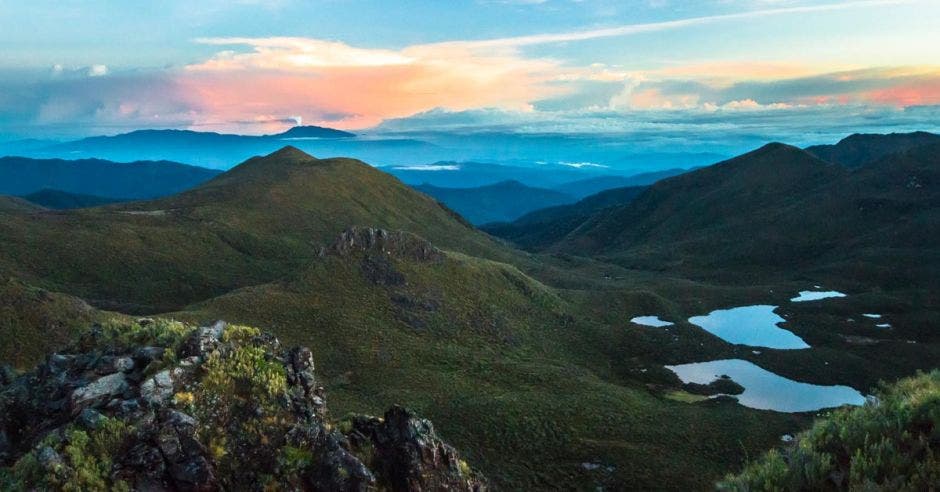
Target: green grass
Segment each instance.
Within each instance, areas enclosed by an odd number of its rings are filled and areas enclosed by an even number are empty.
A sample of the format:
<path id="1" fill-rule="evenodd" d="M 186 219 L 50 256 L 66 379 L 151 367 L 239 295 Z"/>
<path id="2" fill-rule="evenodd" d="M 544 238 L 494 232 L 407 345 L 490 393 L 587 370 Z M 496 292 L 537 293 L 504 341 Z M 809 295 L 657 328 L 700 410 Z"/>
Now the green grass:
<path id="1" fill-rule="evenodd" d="M 578 319 L 576 306 L 509 265 L 450 252 L 441 263 L 389 258 L 393 269 L 405 278 L 401 285 L 375 285 L 361 273 L 366 253 L 346 257 L 326 256 L 314 262 L 294 280 L 242 289 L 169 316 L 193 320 L 220 318 L 273 330 L 286 344 L 305 344 L 313 350 L 320 374 L 324 375 L 332 412 L 377 412 L 392 403 L 404 404 L 431 418 L 445 439 L 457 446 L 496 485 L 504 489 L 589 488 L 594 485 L 632 484 L 640 488 L 701 489 L 776 441 L 781 434 L 797 430 L 805 417 L 750 410 L 730 402 L 679 403 L 631 379 L 617 368 L 616 354 L 601 348 L 605 340 L 616 338 L 610 328 Z M 613 471 L 586 470 L 581 464 L 601 461 Z M 411 301 L 402 309 L 401 298 Z"/>

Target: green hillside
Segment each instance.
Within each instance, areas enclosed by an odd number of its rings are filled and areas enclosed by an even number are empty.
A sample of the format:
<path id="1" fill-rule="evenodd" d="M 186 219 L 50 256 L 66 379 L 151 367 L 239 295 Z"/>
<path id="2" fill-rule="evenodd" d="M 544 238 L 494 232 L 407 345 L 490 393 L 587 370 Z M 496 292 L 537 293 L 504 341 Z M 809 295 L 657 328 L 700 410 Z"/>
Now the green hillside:
<path id="1" fill-rule="evenodd" d="M 366 224 L 412 231 L 454 250 L 491 257 L 506 257 L 513 254 L 465 223 L 459 216 L 386 174 L 360 162 L 348 159 L 319 160 L 289 147 L 268 156 L 251 159 L 197 188 L 165 199 L 88 209 L 10 216 L 0 223 L 0 271 L 15 275 L 41 287 L 77 295 L 96 305 L 127 312 L 167 311 L 244 286 L 267 282 L 290 274 L 316 255 L 317 248 L 351 225 Z"/>
<path id="2" fill-rule="evenodd" d="M 131 201 L 126 199 L 110 198 L 84 194 L 72 193 L 51 189 L 44 189 L 22 196 L 23 199 L 40 206 L 51 209 L 68 209 L 85 208 L 98 206 L 127 201 Z"/>

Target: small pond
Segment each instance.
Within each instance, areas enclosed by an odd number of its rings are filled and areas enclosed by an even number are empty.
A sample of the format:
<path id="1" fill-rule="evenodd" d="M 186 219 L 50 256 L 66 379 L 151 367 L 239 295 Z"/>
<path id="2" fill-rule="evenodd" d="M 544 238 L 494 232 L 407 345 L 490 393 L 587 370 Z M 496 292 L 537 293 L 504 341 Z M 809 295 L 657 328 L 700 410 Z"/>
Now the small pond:
<path id="1" fill-rule="evenodd" d="M 753 305 L 713 311 L 707 315 L 691 317 L 689 322 L 704 329 L 730 343 L 759 347 L 764 347 L 778 349 L 803 349 L 811 347 L 794 333 L 777 326 L 786 320 L 774 312 L 777 306 L 767 305 Z"/>
<path id="2" fill-rule="evenodd" d="M 674 323 L 662 320 L 657 316 L 638 316 L 640 317 L 635 317 L 630 320 L 633 323 L 645 326 L 654 327 L 661 327 L 672 326 Z"/>
<path id="3" fill-rule="evenodd" d="M 803 302 L 820 300 L 830 298 L 839 298 L 846 297 L 846 294 L 835 291 L 801 291 L 798 296 L 791 299 L 791 302 Z"/>

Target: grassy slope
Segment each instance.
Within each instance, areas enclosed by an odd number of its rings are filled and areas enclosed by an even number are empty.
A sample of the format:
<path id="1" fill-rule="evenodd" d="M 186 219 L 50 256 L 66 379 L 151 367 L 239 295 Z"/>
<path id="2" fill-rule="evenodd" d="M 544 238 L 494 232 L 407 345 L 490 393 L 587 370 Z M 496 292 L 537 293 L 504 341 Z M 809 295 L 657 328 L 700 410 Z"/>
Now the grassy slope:
<path id="1" fill-rule="evenodd" d="M 46 188 L 27 195 L 23 195 L 22 198 L 32 203 L 51 209 L 66 209 L 85 208 L 105 205 L 118 202 L 131 201 L 126 199 L 110 198 L 91 195 L 73 193 L 52 189 Z"/>
<path id="2" fill-rule="evenodd" d="M 416 232 L 448 248 L 490 257 L 508 257 L 514 254 L 478 232 L 428 197 L 414 191 L 393 178 L 358 161 L 346 159 L 317 160 L 290 147 L 264 158 L 255 158 L 193 190 L 166 199 L 63 212 L 9 216 L 0 222 L 0 267 L 41 287 L 78 295 L 98 305 L 131 312 L 167 311 L 244 286 L 271 281 L 288 275 L 315 255 L 318 248 L 348 226 L 365 224 Z"/>
<path id="3" fill-rule="evenodd" d="M 506 489 L 559 488 L 590 488 L 595 485 L 665 489 L 705 488 L 724 471 L 740 466 L 745 455 L 768 447 L 782 434 L 798 428 L 801 417 L 752 411 L 732 403 L 709 402 L 692 405 L 671 400 L 620 372 L 617 352 L 603 348 L 621 337 L 620 329 L 587 322 L 575 315 L 578 308 L 511 266 L 450 252 L 441 264 L 392 258 L 393 269 L 403 275 L 407 283 L 397 286 L 377 285 L 362 275 L 364 256 L 318 258 L 296 281 L 245 288 L 172 315 L 197 321 L 219 317 L 271 328 L 286 342 L 308 344 L 324 369 L 333 412 L 381 408 L 391 402 L 405 403 L 431 417 L 444 436 L 466 453 L 496 484 Z M 614 466 L 613 471 L 583 469 L 582 462 Z"/>
<path id="4" fill-rule="evenodd" d="M 83 328 L 107 315 L 97 311 L 79 299 L 69 296 L 34 288 L 13 279 L 0 279 L 0 363 L 7 363 L 19 369 L 28 369 L 42 357 L 66 344 Z"/>

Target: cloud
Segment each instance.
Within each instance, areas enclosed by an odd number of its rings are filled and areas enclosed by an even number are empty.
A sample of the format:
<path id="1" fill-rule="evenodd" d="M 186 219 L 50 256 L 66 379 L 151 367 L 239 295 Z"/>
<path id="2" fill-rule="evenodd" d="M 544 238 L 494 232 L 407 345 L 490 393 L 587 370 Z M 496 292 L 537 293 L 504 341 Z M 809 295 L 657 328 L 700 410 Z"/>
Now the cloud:
<path id="1" fill-rule="evenodd" d="M 562 131 L 634 131 L 648 122 L 623 120 L 625 116 L 652 119 L 683 110 L 691 117 L 714 114 L 746 119 L 745 113 L 771 113 L 812 106 L 888 106 L 896 108 L 940 104 L 940 71 L 935 67 L 880 68 L 859 70 L 768 60 L 699 60 L 692 63 L 669 63 L 655 70 L 633 70 L 597 63 L 582 66 L 542 55 L 529 54 L 527 47 L 671 30 L 721 22 L 732 24 L 763 17 L 891 6 L 907 0 L 868 0 L 817 5 L 785 5 L 767 9 L 762 0 L 748 5 L 757 9 L 738 13 L 485 40 L 462 40 L 406 46 L 394 49 L 357 46 L 334 40 L 294 37 L 219 37 L 194 40 L 219 51 L 186 67 L 147 71 L 123 71 L 100 65 L 72 68 L 57 64 L 51 71 L 26 77 L 0 77 L 0 125 L 51 129 L 80 126 L 87 131 L 159 126 L 172 126 L 251 133 L 271 132 L 302 122 L 352 129 L 378 127 L 384 131 L 410 131 L 435 124 L 453 131 L 511 127 L 515 132 Z"/>
<path id="2" fill-rule="evenodd" d="M 419 165 L 397 166 L 392 167 L 392 169 L 410 171 L 455 171 L 460 170 L 460 165 L 454 164 L 453 165 L 447 164 L 437 164 L 433 165 Z"/>
<path id="3" fill-rule="evenodd" d="M 798 14 L 804 15 L 820 12 L 880 7 L 911 3 L 915 0 L 857 0 L 816 5 L 796 6 L 753 10 L 729 14 L 694 17 L 668 21 L 647 23 L 630 24 L 606 28 L 510 37 L 478 41 L 459 41 L 446 44 L 456 44 L 476 48 L 506 48 L 589 40 L 654 32 L 691 27 L 720 22 L 745 20 L 763 17 Z"/>
<path id="4" fill-rule="evenodd" d="M 609 166 L 601 164 L 590 162 L 569 162 L 563 161 L 558 163 L 561 165 L 578 169 L 585 168 L 608 168 Z"/>
<path id="5" fill-rule="evenodd" d="M 347 114 L 349 118 L 329 123 L 343 127 L 363 127 L 375 125 L 384 119 L 405 116 L 436 107 L 458 110 L 487 106 L 527 109 L 530 101 L 561 93 L 563 89 L 549 84 L 559 64 L 551 60 L 525 58 L 516 54 L 485 52 L 449 45 L 416 45 L 397 50 L 358 48 L 339 42 L 300 38 L 218 38 L 199 41 L 216 45 L 235 45 L 249 47 L 247 52 L 222 51 L 207 61 L 186 67 L 180 82 L 200 98 L 204 110 L 223 119 L 232 119 L 247 108 L 273 113 L 286 107 L 294 108 L 309 120 L 318 121 L 317 114 Z"/>
<path id="6" fill-rule="evenodd" d="M 96 77 L 103 76 L 108 74 L 108 66 L 101 64 L 96 64 L 88 68 L 87 73 L 88 77 Z"/>

